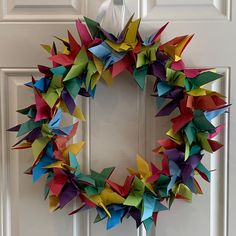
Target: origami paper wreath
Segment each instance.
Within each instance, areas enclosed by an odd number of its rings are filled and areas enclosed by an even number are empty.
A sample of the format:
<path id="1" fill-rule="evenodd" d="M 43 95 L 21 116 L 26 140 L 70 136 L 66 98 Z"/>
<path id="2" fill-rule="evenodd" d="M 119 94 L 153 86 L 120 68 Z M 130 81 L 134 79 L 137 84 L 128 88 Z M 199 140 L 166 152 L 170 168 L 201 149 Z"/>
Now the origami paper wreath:
<path id="1" fill-rule="evenodd" d="M 81 41 L 81 46 L 68 31 L 68 39 L 58 39 L 63 43 L 65 48 L 63 53 L 58 51 L 54 43 L 51 47 L 47 45 L 42 45 L 51 55 L 49 59 L 52 63 L 52 67 L 38 66 L 39 71 L 44 75 L 38 80 L 34 79 L 25 85 L 33 90 L 35 98 L 35 103 L 17 112 L 27 116 L 29 120 L 10 129 L 17 132 L 17 137 L 25 135 L 13 147 L 17 149 L 31 148 L 34 159 L 33 165 L 25 172 L 32 175 L 33 183 L 46 174 L 45 198 L 49 197 L 50 211 L 60 209 L 76 198 L 80 198 L 81 206 L 69 214 L 73 214 L 84 209 L 95 208 L 97 212 L 96 222 L 107 219 L 107 230 L 122 222 L 125 217 L 133 217 L 138 228 L 142 222 L 148 232 L 156 221 L 158 213 L 169 208 L 177 197 L 191 202 L 192 193 L 201 194 L 202 190 L 195 177 L 199 175 L 205 180 L 210 182 L 210 172 L 201 162 L 205 151 L 210 153 L 219 149 L 223 145 L 213 139 L 222 129 L 224 125 L 214 126 L 211 120 L 227 111 L 228 106 L 224 100 L 224 96 L 214 91 L 205 89 L 203 85 L 223 77 L 210 69 L 186 69 L 180 55 L 193 37 L 188 35 L 177 37 L 164 44 L 160 44 L 160 37 L 167 23 L 154 34 L 143 41 L 138 31 L 140 19 L 134 21 L 132 16 L 123 30 L 117 37 L 105 31 L 97 22 L 85 17 L 86 26 L 79 19 L 75 22 Z M 66 144 L 75 134 L 78 126 L 78 122 L 67 127 L 61 127 L 63 113 L 68 113 L 82 121 L 86 120 L 75 101 L 78 96 L 94 97 L 97 83 L 102 79 L 110 86 L 114 77 L 127 69 L 133 76 L 135 81 L 142 90 L 148 75 L 155 76 L 155 82 L 152 94 L 157 102 L 157 116 L 169 116 L 174 110 L 179 109 L 179 115 L 171 120 L 172 126 L 167 133 L 167 138 L 158 141 L 160 146 L 152 150 L 162 158 L 162 168 L 160 169 L 153 163 L 149 165 L 141 156 L 137 155 L 137 170 L 128 169 L 129 174 L 122 186 L 109 179 L 115 167 L 105 168 L 100 173 L 93 170 L 88 175 L 82 172 L 76 157 L 84 145 L 83 141 L 73 144 Z"/>

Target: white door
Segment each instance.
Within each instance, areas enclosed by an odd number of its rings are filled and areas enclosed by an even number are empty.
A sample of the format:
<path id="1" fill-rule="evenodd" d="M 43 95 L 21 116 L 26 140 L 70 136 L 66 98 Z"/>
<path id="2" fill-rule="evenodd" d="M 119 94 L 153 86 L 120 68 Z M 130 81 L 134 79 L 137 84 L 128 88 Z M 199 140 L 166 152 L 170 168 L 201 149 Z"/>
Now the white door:
<path id="1" fill-rule="evenodd" d="M 78 16 L 96 17 L 98 8 L 103 0 L 43 0 L 39 1 L 21 0 L 0 0 L 0 106 L 1 132 L 0 153 L 1 157 L 0 166 L 1 199 L 0 206 L 0 236 L 96 236 L 110 235 L 115 236 L 145 236 L 145 230 L 136 230 L 134 221 L 130 219 L 111 231 L 106 231 L 104 222 L 96 224 L 92 223 L 95 216 L 94 211 L 80 213 L 73 216 L 66 215 L 76 206 L 71 205 L 64 209 L 51 214 L 47 210 L 48 202 L 43 200 L 43 180 L 33 185 L 30 177 L 23 173 L 29 167 L 32 161 L 30 151 L 12 151 L 10 146 L 16 142 L 14 135 L 7 133 L 6 129 L 22 121 L 22 117 L 14 111 L 28 105 L 33 101 L 33 93 L 22 84 L 30 80 L 31 75 L 38 76 L 36 68 L 38 64 L 47 64 L 47 55 L 39 45 L 43 43 L 51 44 L 54 35 L 64 38 L 67 28 L 77 37 L 74 21 Z M 83 168 L 86 172 L 91 168 L 99 171 L 105 166 L 117 166 L 113 178 L 122 181 L 126 174 L 124 170 L 128 167 L 135 167 L 135 156 L 137 152 L 149 160 L 157 159 L 150 151 L 156 145 L 155 140 L 163 136 L 165 131 L 169 128 L 170 122 L 168 118 L 154 118 L 155 111 L 154 100 L 149 96 L 152 82 L 148 82 L 146 92 L 140 91 L 128 73 L 123 73 L 116 78 L 113 86 L 109 88 L 102 84 L 98 86 L 95 100 L 91 101 L 85 99 L 81 100 L 84 112 L 87 117 L 87 123 L 81 125 L 83 131 L 77 134 L 76 139 L 83 138 L 86 142 L 86 147 L 80 157 Z M 188 67 L 215 67 L 219 72 L 224 74 L 224 79 L 220 82 L 214 83 L 213 87 L 227 96 L 230 103 L 236 104 L 236 79 L 235 43 L 236 39 L 236 4 L 231 0 L 127 0 L 127 5 L 138 17 L 142 17 L 142 34 L 146 34 L 163 25 L 166 21 L 170 22 L 161 40 L 166 41 L 176 36 L 195 33 L 194 37 L 184 54 L 184 59 Z M 223 119 L 227 127 L 221 137 L 225 145 L 224 149 L 211 156 L 206 157 L 206 163 L 210 169 L 215 169 L 211 185 L 202 182 L 204 194 L 195 196 L 191 205 L 177 200 L 170 211 L 161 212 L 156 229 L 149 235 L 174 236 L 234 236 L 236 232 L 235 220 L 236 216 L 235 186 L 236 174 L 236 161 L 234 148 L 236 137 L 236 108 L 234 104 L 230 110 L 230 119 L 226 115 Z M 147 116 L 143 112 L 145 108 Z"/>

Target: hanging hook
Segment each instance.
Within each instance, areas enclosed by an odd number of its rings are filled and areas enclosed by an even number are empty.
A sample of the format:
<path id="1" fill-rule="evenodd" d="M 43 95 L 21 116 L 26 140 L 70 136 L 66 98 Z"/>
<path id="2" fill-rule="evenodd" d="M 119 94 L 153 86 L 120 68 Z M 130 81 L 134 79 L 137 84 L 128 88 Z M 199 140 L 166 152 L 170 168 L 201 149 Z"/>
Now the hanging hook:
<path id="1" fill-rule="evenodd" d="M 113 0 L 114 5 L 123 5 L 124 4 L 124 0 Z"/>
<path id="2" fill-rule="evenodd" d="M 105 0 L 100 6 L 98 10 L 98 15 L 97 13 L 96 21 L 99 22 L 102 27 L 107 30 L 111 32 L 112 34 L 117 35 L 121 32 L 124 26 L 126 21 L 130 18 L 131 14 L 125 3 L 127 2 L 124 0 Z"/>
<path id="3" fill-rule="evenodd" d="M 98 11 L 98 13 L 96 19 L 99 23 L 100 23 L 108 10 L 110 4 L 113 3 L 115 7 L 116 6 L 124 6 L 125 3 L 124 0 L 107 0 L 103 2 L 100 7 Z"/>

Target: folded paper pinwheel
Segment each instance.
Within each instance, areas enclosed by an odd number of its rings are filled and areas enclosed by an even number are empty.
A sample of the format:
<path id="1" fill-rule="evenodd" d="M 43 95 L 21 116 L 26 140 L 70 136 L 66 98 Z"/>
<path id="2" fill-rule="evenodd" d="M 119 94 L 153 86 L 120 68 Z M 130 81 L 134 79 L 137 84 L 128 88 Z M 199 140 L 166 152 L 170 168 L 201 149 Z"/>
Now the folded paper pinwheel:
<path id="1" fill-rule="evenodd" d="M 134 21 L 132 16 L 121 33 L 116 36 L 102 29 L 99 23 L 85 17 L 85 25 L 78 19 L 76 25 L 81 43 L 77 42 L 73 36 L 68 31 L 68 39 L 59 39 L 64 45 L 64 52 L 58 51 L 55 45 L 42 45 L 50 54 L 49 59 L 52 63 L 52 67 L 37 66 L 42 75 L 37 81 L 34 77 L 26 86 L 32 89 L 35 100 L 34 104 L 16 111 L 28 117 L 27 121 L 8 130 L 17 132 L 17 137 L 23 136 L 13 147 L 17 149 L 32 148 L 33 164 L 25 173 L 32 175 L 33 183 L 46 174 L 45 193 L 45 198 L 49 197 L 50 211 L 60 209 L 73 200 L 77 198 L 81 200 L 81 206 L 70 214 L 93 208 L 97 211 L 96 223 L 107 218 L 107 229 L 112 228 L 123 221 L 127 216 L 134 219 L 138 228 L 142 223 L 148 232 L 156 222 L 158 213 L 170 208 L 176 198 L 180 198 L 190 202 L 193 194 L 202 194 L 201 188 L 195 177 L 199 175 L 205 180 L 210 182 L 210 171 L 201 163 L 205 152 L 215 152 L 223 145 L 213 139 L 224 129 L 222 124 L 216 127 L 211 122 L 214 118 L 227 112 L 229 106 L 225 101 L 223 95 L 205 88 L 205 85 L 223 77 L 210 68 L 186 68 L 182 59 L 182 53 L 192 38 L 192 35 L 179 36 L 162 45 L 160 38 L 167 24 L 162 27 L 155 33 L 144 40 L 139 33 L 140 19 Z M 124 71 L 128 71 L 141 90 L 145 88 L 145 80 L 151 75 L 155 80 L 152 94 L 157 106 L 156 116 L 168 116 L 174 111 L 178 110 L 178 115 L 170 120 L 172 127 L 166 132 L 167 137 L 158 141 L 159 147 L 152 149 L 162 161 L 162 168 L 158 168 L 155 163 L 148 164 L 141 155 L 137 155 L 137 170 L 128 168 L 129 173 L 123 185 L 118 184 L 110 179 L 115 167 L 106 168 L 99 172 L 91 170 L 90 174 L 86 174 L 81 171 L 77 156 L 84 144 L 83 140 L 74 144 L 67 144 L 77 132 L 78 122 L 66 127 L 62 126 L 63 114 L 67 113 L 81 121 L 85 121 L 85 117 L 75 101 L 79 96 L 91 97 L 95 98 L 96 86 L 102 79 L 110 86 L 115 76 Z"/>

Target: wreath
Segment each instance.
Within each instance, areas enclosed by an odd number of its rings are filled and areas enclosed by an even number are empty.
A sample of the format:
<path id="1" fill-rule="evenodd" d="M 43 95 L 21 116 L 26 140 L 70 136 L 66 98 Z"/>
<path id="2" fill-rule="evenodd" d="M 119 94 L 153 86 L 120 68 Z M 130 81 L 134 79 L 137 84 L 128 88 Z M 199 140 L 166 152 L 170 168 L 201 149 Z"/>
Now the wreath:
<path id="1" fill-rule="evenodd" d="M 32 77 L 32 81 L 25 85 L 33 90 L 35 100 L 33 104 L 17 111 L 30 119 L 8 130 L 17 132 L 17 137 L 24 136 L 12 148 L 21 149 L 31 148 L 34 160 L 32 166 L 25 172 L 31 175 L 34 183 L 46 174 L 45 193 L 45 198 L 49 198 L 49 207 L 51 212 L 62 208 L 76 198 L 80 199 L 81 206 L 69 214 L 92 208 L 97 210 L 96 223 L 107 218 L 107 230 L 122 222 L 124 218 L 131 217 L 135 220 L 137 228 L 143 223 L 148 233 L 155 222 L 159 212 L 170 208 L 174 200 L 179 198 L 190 202 L 193 194 L 202 194 L 202 190 L 195 177 L 199 175 L 205 180 L 210 182 L 210 172 L 201 162 L 205 152 L 214 152 L 223 146 L 213 139 L 224 128 L 222 124 L 216 127 L 210 121 L 216 117 L 226 112 L 229 105 L 224 100 L 224 96 L 215 91 L 207 90 L 204 85 L 223 77 L 209 68 L 198 69 L 186 68 L 180 56 L 194 35 L 186 35 L 175 38 L 161 45 L 160 37 L 167 24 L 162 27 L 154 34 L 144 40 L 139 33 L 140 19 L 134 20 L 132 16 L 120 34 L 115 36 L 105 30 L 96 22 L 88 18 L 84 17 L 86 25 L 79 20 L 75 21 L 77 29 L 81 41 L 80 45 L 68 31 L 68 39 L 58 39 L 64 44 L 64 52 L 57 51 L 56 45 L 42 45 L 50 54 L 51 68 L 39 65 L 37 70 L 44 75 L 38 80 Z M 78 122 L 62 128 L 63 114 L 67 113 L 81 121 L 85 121 L 85 117 L 76 102 L 78 95 L 95 98 L 96 84 L 103 79 L 108 85 L 112 84 L 112 79 L 125 70 L 129 70 L 140 89 L 144 89 L 147 75 L 151 75 L 155 80 L 152 96 L 156 99 L 157 109 L 157 116 L 169 116 L 174 110 L 178 110 L 180 114 L 171 120 L 172 125 L 167 133 L 167 137 L 158 141 L 159 146 L 152 150 L 161 157 L 162 169 L 158 168 L 154 163 L 148 164 L 141 156 L 137 155 L 137 170 L 128 168 L 129 174 L 122 185 L 112 181 L 110 177 L 115 167 L 104 168 L 100 173 L 93 170 L 88 174 L 82 172 L 76 157 L 84 145 L 83 141 L 71 144 L 67 144 L 77 132 Z"/>

